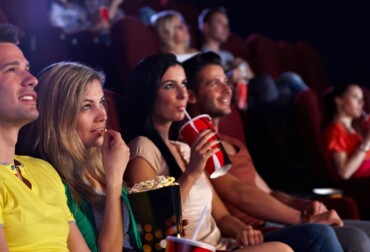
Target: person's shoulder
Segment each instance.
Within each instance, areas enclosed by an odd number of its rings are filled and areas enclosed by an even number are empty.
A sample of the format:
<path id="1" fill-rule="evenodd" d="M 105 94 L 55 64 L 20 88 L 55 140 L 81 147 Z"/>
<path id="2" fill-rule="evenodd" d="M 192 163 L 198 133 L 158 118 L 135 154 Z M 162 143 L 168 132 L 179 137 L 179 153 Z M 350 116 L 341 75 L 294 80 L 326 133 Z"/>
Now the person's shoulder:
<path id="1" fill-rule="evenodd" d="M 32 172 L 35 172 L 47 174 L 50 176 L 59 176 L 57 172 L 52 165 L 48 162 L 42 159 L 29 156 L 24 156 L 16 155 L 15 158 L 18 161 L 27 169 L 28 169 Z"/>
<path id="2" fill-rule="evenodd" d="M 161 153 L 157 146 L 156 146 L 154 142 L 147 137 L 143 136 L 139 136 L 131 140 L 128 145 L 130 149 L 131 155 L 133 157 L 138 156 L 136 155 L 143 156 L 153 156 L 151 155 L 157 156 L 161 156 Z"/>
<path id="3" fill-rule="evenodd" d="M 154 146 L 154 143 L 147 137 L 143 136 L 139 136 L 137 137 L 136 137 L 129 142 L 129 144 L 128 144 L 130 148 L 134 148 L 138 146 L 144 146 L 142 145 L 149 146 Z"/>
<path id="4" fill-rule="evenodd" d="M 329 124 L 326 127 L 325 132 L 328 134 L 334 133 L 338 133 L 339 131 L 339 133 L 344 132 L 346 131 L 343 125 L 339 123 L 335 122 L 333 122 Z"/>
<path id="5" fill-rule="evenodd" d="M 48 162 L 42 159 L 29 156 L 25 156 L 17 155 L 15 157 L 16 160 L 25 165 L 32 167 L 38 167 L 47 168 L 51 168 L 53 169 L 52 165 Z"/>
<path id="6" fill-rule="evenodd" d="M 219 133 L 218 134 L 218 135 L 221 140 L 226 142 L 232 144 L 238 143 L 238 145 L 244 145 L 243 142 L 242 142 L 236 138 L 229 136 Z"/>

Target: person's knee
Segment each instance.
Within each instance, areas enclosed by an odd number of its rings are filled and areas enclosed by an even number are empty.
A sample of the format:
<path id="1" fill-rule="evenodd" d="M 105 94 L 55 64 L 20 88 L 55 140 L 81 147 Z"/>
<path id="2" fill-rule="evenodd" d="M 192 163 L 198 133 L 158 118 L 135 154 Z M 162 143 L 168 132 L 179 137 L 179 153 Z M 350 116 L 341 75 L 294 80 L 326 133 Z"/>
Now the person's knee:
<path id="1" fill-rule="evenodd" d="M 304 81 L 301 76 L 294 72 L 290 71 L 282 73 L 277 79 L 276 82 L 280 93 L 293 93 L 291 94 L 296 95 L 299 93 L 308 89 L 307 85 Z"/>
<path id="2" fill-rule="evenodd" d="M 249 94 L 255 101 L 255 103 L 259 104 L 271 102 L 275 100 L 279 97 L 279 93 L 276 84 L 274 80 L 270 75 L 266 74 L 260 74 L 250 81 L 249 88 Z"/>
<path id="3" fill-rule="evenodd" d="M 369 238 L 366 233 L 362 230 L 358 228 L 352 227 L 340 227 L 335 229 L 335 231 L 343 249 L 346 251 L 370 251 L 370 242 Z"/>
<path id="4" fill-rule="evenodd" d="M 293 249 L 291 247 L 284 243 L 278 242 L 270 242 L 273 243 L 273 247 L 275 252 L 293 252 Z"/>

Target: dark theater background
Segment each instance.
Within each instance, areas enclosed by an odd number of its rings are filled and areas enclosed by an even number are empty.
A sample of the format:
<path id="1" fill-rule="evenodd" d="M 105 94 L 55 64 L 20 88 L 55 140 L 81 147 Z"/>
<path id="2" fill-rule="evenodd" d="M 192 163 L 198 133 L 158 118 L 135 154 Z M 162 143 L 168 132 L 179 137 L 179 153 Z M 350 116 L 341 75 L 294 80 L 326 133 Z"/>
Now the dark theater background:
<path id="1" fill-rule="evenodd" d="M 245 38 L 252 33 L 262 34 L 276 40 L 284 39 L 292 43 L 303 41 L 313 46 L 322 56 L 330 82 L 334 83 L 346 81 L 360 81 L 363 85 L 370 86 L 370 78 L 368 69 L 370 61 L 370 41 L 368 9 L 363 1 L 316 1 L 270 0 L 247 1 L 237 0 L 204 0 L 200 1 L 192 0 L 184 0 L 180 2 L 191 3 L 199 9 L 209 6 L 223 6 L 227 8 L 230 20 L 231 30 Z M 46 0 L 36 0 L 32 1 L 24 0 L 0 0 L 0 6 L 9 21 L 18 25 L 27 32 L 24 40 L 32 40 L 23 43 L 24 48 L 28 42 L 27 49 L 31 50 L 32 46 L 37 46 L 37 37 L 30 39 L 27 35 L 36 34 L 46 36 L 48 24 L 46 14 Z M 34 70 L 39 70 L 43 61 L 35 58 L 45 56 L 44 52 L 30 55 L 33 62 Z M 52 59 L 50 50 L 61 50 L 57 46 L 41 41 L 40 48 L 45 51 L 49 51 L 50 61 Z M 122 6 L 134 6 L 129 2 L 143 2 L 143 0 L 126 0 Z M 79 48 L 82 56 L 84 49 Z M 56 38 L 50 35 L 51 40 Z M 80 60 L 84 60 L 83 56 Z"/>

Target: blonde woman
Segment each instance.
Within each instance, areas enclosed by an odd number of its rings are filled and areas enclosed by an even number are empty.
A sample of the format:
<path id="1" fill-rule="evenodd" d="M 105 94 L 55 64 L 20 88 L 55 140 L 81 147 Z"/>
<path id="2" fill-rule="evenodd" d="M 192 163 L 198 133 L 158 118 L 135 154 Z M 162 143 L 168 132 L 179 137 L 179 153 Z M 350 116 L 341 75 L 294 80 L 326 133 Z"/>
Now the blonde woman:
<path id="1" fill-rule="evenodd" d="M 105 131 L 107 117 L 105 100 L 102 85 L 104 81 L 104 76 L 92 69 L 79 63 L 61 62 L 52 65 L 44 69 L 39 75 L 39 84 L 37 90 L 38 98 L 39 118 L 27 128 L 23 135 L 27 135 L 22 145 L 27 153 L 34 153 L 53 164 L 65 184 L 69 207 L 74 215 L 77 224 L 88 245 L 92 251 L 105 251 L 140 250 L 141 245 L 128 201 L 126 191 L 122 186 L 122 179 L 129 157 L 129 150 L 119 133 L 112 130 Z"/>
<path id="2" fill-rule="evenodd" d="M 167 53 L 172 53 L 176 55 L 177 59 L 181 62 L 194 55 L 198 52 L 195 48 L 190 47 L 190 42 L 191 40 L 188 28 L 183 17 L 179 12 L 172 10 L 166 10 L 156 14 L 151 18 L 151 22 L 157 32 L 160 41 L 161 47 L 162 52 Z"/>

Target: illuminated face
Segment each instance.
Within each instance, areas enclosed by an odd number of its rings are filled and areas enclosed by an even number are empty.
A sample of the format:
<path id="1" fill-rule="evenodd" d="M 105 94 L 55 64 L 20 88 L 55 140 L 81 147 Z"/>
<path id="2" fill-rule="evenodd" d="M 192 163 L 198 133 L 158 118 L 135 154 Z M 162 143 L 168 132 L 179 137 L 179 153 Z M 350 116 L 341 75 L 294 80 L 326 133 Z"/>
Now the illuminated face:
<path id="1" fill-rule="evenodd" d="M 212 117 L 219 117 L 231 113 L 230 105 L 231 101 L 232 91 L 228 83 L 228 80 L 226 76 L 222 67 L 218 65 L 206 65 L 198 74 L 198 86 L 197 93 L 195 93 L 196 99 L 197 104 L 201 113 L 209 114 Z"/>
<path id="2" fill-rule="evenodd" d="M 37 96 L 34 89 L 38 82 L 36 78 L 29 72 L 29 64 L 22 52 L 17 46 L 11 43 L 0 43 L 0 125 L 4 125 L 12 126 L 16 125 L 20 127 L 36 119 L 39 114 L 36 105 L 36 98 Z"/>
<path id="3" fill-rule="evenodd" d="M 190 37 L 187 25 L 182 22 L 181 21 L 178 17 L 174 16 L 172 20 L 172 23 L 174 31 L 173 39 L 176 44 L 188 44 L 190 41 Z"/>
<path id="4" fill-rule="evenodd" d="M 206 25 L 208 26 L 208 36 L 212 39 L 221 43 L 223 43 L 228 39 L 229 33 L 229 22 L 228 18 L 225 14 L 220 12 L 213 13 L 209 21 Z"/>
<path id="5" fill-rule="evenodd" d="M 364 103 L 363 98 L 363 94 L 362 90 L 359 86 L 355 85 L 351 85 L 344 94 L 336 99 L 337 109 L 344 114 L 351 117 L 352 118 L 357 118 L 361 116 L 361 113 L 363 109 Z"/>
<path id="6" fill-rule="evenodd" d="M 186 85 L 186 78 L 185 73 L 183 67 L 179 65 L 174 65 L 176 66 L 169 67 L 163 76 L 161 80 L 153 106 L 152 119 L 153 123 L 168 123 L 182 120 L 185 114 L 184 110 L 186 107 L 188 96 Z"/>
<path id="7" fill-rule="evenodd" d="M 82 105 L 81 110 L 77 122 L 76 130 L 79 137 L 83 144 L 87 147 L 97 147 L 102 145 L 103 141 L 102 131 L 106 128 L 107 115 L 105 106 L 106 102 L 101 84 L 98 80 L 93 80 L 87 87 L 85 91 Z"/>

